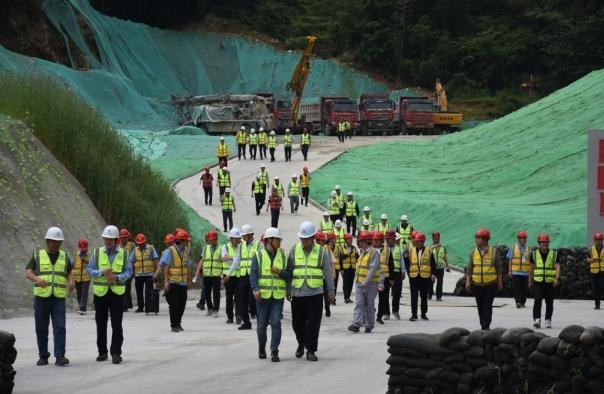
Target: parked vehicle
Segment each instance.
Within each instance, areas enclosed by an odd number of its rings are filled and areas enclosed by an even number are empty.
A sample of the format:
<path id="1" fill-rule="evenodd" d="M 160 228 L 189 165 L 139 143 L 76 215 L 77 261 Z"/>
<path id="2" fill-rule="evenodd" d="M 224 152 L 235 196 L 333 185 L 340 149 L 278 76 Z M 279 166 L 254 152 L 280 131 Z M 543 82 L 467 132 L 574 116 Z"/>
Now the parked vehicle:
<path id="1" fill-rule="evenodd" d="M 258 92 L 254 94 L 265 98 L 268 110 L 272 114 L 276 124 L 276 128 L 277 132 L 284 132 L 286 128 L 293 128 L 292 111 L 292 101 L 288 98 L 274 97 L 274 94 L 269 92 Z"/>
<path id="2" fill-rule="evenodd" d="M 425 133 L 429 134 L 433 132 L 434 126 L 434 105 L 432 101 L 426 97 L 399 97 L 399 118 L 401 131 L 403 134 L 416 133 Z"/>
<path id="3" fill-rule="evenodd" d="M 360 128 L 360 132 L 363 136 L 369 133 L 379 132 L 381 133 L 385 132 L 390 136 L 395 130 L 395 103 L 389 99 L 387 94 L 364 93 L 360 98 L 359 108 Z"/>

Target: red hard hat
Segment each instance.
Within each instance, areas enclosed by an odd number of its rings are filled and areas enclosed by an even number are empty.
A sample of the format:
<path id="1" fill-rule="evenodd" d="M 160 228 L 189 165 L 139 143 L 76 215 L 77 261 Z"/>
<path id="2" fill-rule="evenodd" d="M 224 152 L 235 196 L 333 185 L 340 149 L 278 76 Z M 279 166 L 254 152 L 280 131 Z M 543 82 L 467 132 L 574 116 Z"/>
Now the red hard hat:
<path id="1" fill-rule="evenodd" d="M 368 231 L 361 231 L 358 236 L 357 239 L 359 241 L 370 241 L 372 236 L 372 233 Z"/>
<path id="2" fill-rule="evenodd" d="M 325 241 L 327 238 L 326 234 L 321 231 L 317 231 L 315 234 L 315 240 L 321 241 Z"/>
<path id="3" fill-rule="evenodd" d="M 164 239 L 164 243 L 166 244 L 170 244 L 174 242 L 175 241 L 175 237 L 174 234 L 170 233 L 167 233 Z"/>
<path id="4" fill-rule="evenodd" d="M 411 238 L 414 239 L 417 234 L 417 231 L 415 230 L 414 229 L 411 233 Z"/>
<path id="5" fill-rule="evenodd" d="M 490 232 L 489 230 L 485 228 L 481 228 L 475 233 L 475 237 L 478 238 L 490 239 Z"/>
<path id="6" fill-rule="evenodd" d="M 392 229 L 390 229 L 386 231 L 386 236 L 384 237 L 389 238 L 395 238 L 396 234 L 396 231 Z"/>
<path id="7" fill-rule="evenodd" d="M 333 239 L 335 239 L 336 238 L 334 233 L 332 232 L 328 232 L 326 235 L 326 237 L 328 240 Z"/>
<path id="8" fill-rule="evenodd" d="M 604 235 L 602 233 L 598 232 L 596 232 L 593 237 L 594 240 L 604 240 Z"/>
<path id="9" fill-rule="evenodd" d="M 188 233 L 184 230 L 180 229 L 175 234 L 175 238 L 176 240 L 187 241 L 189 237 Z"/>
<path id="10" fill-rule="evenodd" d="M 438 232 L 433 232 L 432 235 L 433 240 L 435 238 L 440 238 L 440 233 Z"/>
<path id="11" fill-rule="evenodd" d="M 122 228 L 121 230 L 120 228 L 119 234 L 120 238 L 125 238 L 130 237 L 130 233 L 127 228 Z"/>
<path id="12" fill-rule="evenodd" d="M 540 233 L 537 238 L 537 242 L 550 242 L 550 239 L 548 234 L 546 233 Z"/>
<path id="13" fill-rule="evenodd" d="M 174 231 L 174 235 L 175 235 L 180 231 L 185 230 L 181 228 L 176 228 Z"/>
<path id="14" fill-rule="evenodd" d="M 526 239 L 527 237 L 527 233 L 524 231 L 522 230 L 517 232 L 517 238 L 518 238 L 521 239 L 519 238 Z"/>
<path id="15" fill-rule="evenodd" d="M 351 239 L 353 238 L 352 234 L 348 233 L 345 233 L 344 236 L 345 239 Z"/>
<path id="16" fill-rule="evenodd" d="M 304 166 L 306 167 L 303 167 L 303 171 L 307 172 L 308 171 L 308 167 Z"/>
<path id="17" fill-rule="evenodd" d="M 89 245 L 88 241 L 86 239 L 82 239 L 78 241 L 78 249 L 83 250 L 87 250 Z"/>
<path id="18" fill-rule="evenodd" d="M 373 231 L 372 234 L 371 238 L 374 240 L 384 240 L 384 233 L 380 231 Z"/>
<path id="19" fill-rule="evenodd" d="M 208 241 L 214 240 L 218 239 L 218 235 L 217 232 L 212 230 L 212 231 L 207 232 L 205 236 L 205 240 Z"/>
<path id="20" fill-rule="evenodd" d="M 422 232 L 417 232 L 414 238 L 415 241 L 421 241 L 425 242 L 426 238 L 425 234 Z"/>
<path id="21" fill-rule="evenodd" d="M 147 240 L 145 235 L 141 233 L 140 233 L 136 235 L 135 239 L 135 243 L 138 245 L 146 244 L 146 242 Z"/>

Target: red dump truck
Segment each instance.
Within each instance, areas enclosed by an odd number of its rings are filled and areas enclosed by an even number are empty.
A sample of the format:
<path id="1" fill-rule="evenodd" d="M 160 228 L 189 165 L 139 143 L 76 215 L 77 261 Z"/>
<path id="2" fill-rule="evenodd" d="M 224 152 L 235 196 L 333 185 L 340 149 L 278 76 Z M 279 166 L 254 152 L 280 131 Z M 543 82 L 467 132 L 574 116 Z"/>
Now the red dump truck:
<path id="1" fill-rule="evenodd" d="M 323 96 L 319 102 L 301 104 L 300 109 L 300 123 L 314 132 L 323 132 L 327 135 L 334 135 L 339 122 L 348 121 L 353 130 L 359 126 L 358 115 L 356 102 L 348 97 L 342 96 Z"/>
<path id="2" fill-rule="evenodd" d="M 389 136 L 394 132 L 395 118 L 395 103 L 390 99 L 386 93 L 364 93 L 360 98 L 359 108 L 360 130 L 362 135 L 366 135 L 370 133 L 379 132 L 381 133 L 386 132 Z"/>
<path id="3" fill-rule="evenodd" d="M 267 107 L 269 111 L 273 116 L 278 131 L 283 133 L 286 128 L 293 128 L 293 123 L 291 109 L 291 99 L 285 98 L 275 97 L 273 93 L 267 92 L 257 92 L 256 95 L 263 97 L 267 99 Z"/>
<path id="4" fill-rule="evenodd" d="M 399 119 L 401 131 L 404 134 L 414 133 L 431 134 L 434 129 L 434 105 L 432 101 L 426 97 L 403 97 L 405 96 L 399 98 Z"/>

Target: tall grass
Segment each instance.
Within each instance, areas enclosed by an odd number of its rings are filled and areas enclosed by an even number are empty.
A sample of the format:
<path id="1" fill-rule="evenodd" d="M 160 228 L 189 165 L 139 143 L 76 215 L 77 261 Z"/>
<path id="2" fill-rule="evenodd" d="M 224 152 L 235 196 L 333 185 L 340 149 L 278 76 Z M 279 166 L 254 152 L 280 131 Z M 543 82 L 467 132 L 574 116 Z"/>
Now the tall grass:
<path id="1" fill-rule="evenodd" d="M 99 112 L 90 106 L 69 88 L 45 76 L 23 76 L 4 73 L 0 75 L 0 112 L 21 120 L 28 124 L 38 138 L 81 184 L 103 218 L 109 223 L 127 227 L 132 231 L 143 232 L 157 245 L 163 241 L 163 236 L 177 227 L 189 228 L 187 216 L 181 207 L 177 196 L 168 183 L 142 159 L 136 156 Z M 193 234 L 198 241 L 200 234 Z"/>

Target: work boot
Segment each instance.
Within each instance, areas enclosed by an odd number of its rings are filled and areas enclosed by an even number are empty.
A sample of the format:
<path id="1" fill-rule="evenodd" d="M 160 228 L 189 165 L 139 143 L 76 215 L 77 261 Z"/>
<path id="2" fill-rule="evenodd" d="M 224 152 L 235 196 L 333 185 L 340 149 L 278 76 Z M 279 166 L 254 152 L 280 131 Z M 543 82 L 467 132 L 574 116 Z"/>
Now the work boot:
<path id="1" fill-rule="evenodd" d="M 316 355 L 314 351 L 307 351 L 306 353 L 306 357 L 308 361 L 318 361 L 318 357 Z"/>
<path id="2" fill-rule="evenodd" d="M 421 317 L 421 319 L 427 321 L 429 320 L 426 314 L 422 314 Z"/>
<path id="3" fill-rule="evenodd" d="M 280 362 L 279 356 L 278 355 L 278 351 L 271 351 L 271 361 L 274 362 Z"/>
<path id="4" fill-rule="evenodd" d="M 184 328 L 180 325 L 176 328 L 180 331 L 184 331 Z"/>
<path id="5" fill-rule="evenodd" d="M 600 310 L 600 304 L 596 304 L 594 308 L 596 310 Z"/>
<path id="6" fill-rule="evenodd" d="M 264 348 L 259 348 L 259 352 L 258 355 L 259 359 L 266 359 L 267 357 L 266 352 Z"/>
<path id="7" fill-rule="evenodd" d="M 119 355 L 112 355 L 112 363 L 115 364 L 120 364 L 122 361 L 122 357 Z"/>
<path id="8" fill-rule="evenodd" d="M 410 321 L 417 321 L 418 319 L 416 315 L 412 315 L 409 320 Z"/>
<path id="9" fill-rule="evenodd" d="M 383 325 L 384 323 L 382 319 L 382 317 L 378 317 L 376 320 L 377 323 L 378 321 L 378 323 Z"/>
<path id="10" fill-rule="evenodd" d="M 522 305 L 521 303 L 516 303 L 516 308 L 519 309 L 523 306 Z"/>
<path id="11" fill-rule="evenodd" d="M 171 330 L 171 332 L 177 333 L 181 331 L 176 327 L 172 327 Z"/>
<path id="12" fill-rule="evenodd" d="M 66 366 L 69 364 L 69 360 L 65 357 L 63 356 L 59 356 L 56 358 L 55 365 L 60 366 Z"/>
<path id="13" fill-rule="evenodd" d="M 248 323 L 244 323 L 238 327 L 238 330 L 251 330 L 252 328 L 252 326 L 250 322 L 246 322 Z"/>
<path id="14" fill-rule="evenodd" d="M 196 307 L 199 309 L 203 311 L 204 309 L 205 311 L 205 305 L 200 303 L 198 303 L 197 302 Z"/>
<path id="15" fill-rule="evenodd" d="M 40 357 L 37 362 L 36 365 L 39 366 L 43 366 L 48 365 L 48 358 L 42 357 Z"/>
<path id="16" fill-rule="evenodd" d="M 390 315 L 384 315 L 383 318 L 383 320 L 390 320 Z"/>
<path id="17" fill-rule="evenodd" d="M 238 316 L 237 316 L 235 321 L 237 325 L 241 324 L 242 320 L 242 318 Z"/>
<path id="18" fill-rule="evenodd" d="M 365 333 L 367 334 L 372 332 L 372 328 L 366 327 L 365 329 Z"/>
<path id="19" fill-rule="evenodd" d="M 102 353 L 97 356 L 96 361 L 100 362 L 105 361 L 108 359 L 108 354 L 106 353 Z"/>
<path id="20" fill-rule="evenodd" d="M 535 319 L 534 322 L 533 327 L 537 329 L 541 328 L 541 323 L 540 319 Z"/>
<path id="21" fill-rule="evenodd" d="M 141 308 L 137 308 L 135 311 L 135 313 L 141 313 L 145 311 Z"/>
<path id="22" fill-rule="evenodd" d="M 301 358 L 304 354 L 304 346 L 302 345 L 298 345 L 298 347 L 295 353 L 295 357 L 297 358 Z"/>
<path id="23" fill-rule="evenodd" d="M 398 312 L 393 312 L 393 315 L 396 320 L 400 320 L 400 316 Z"/>
<path id="24" fill-rule="evenodd" d="M 206 311 L 206 316 L 211 316 L 213 314 L 213 310 L 208 309 L 207 313 Z"/>
<path id="25" fill-rule="evenodd" d="M 229 317 L 226 321 L 227 324 L 233 324 L 233 318 Z"/>
<path id="26" fill-rule="evenodd" d="M 328 317 L 332 316 L 331 315 L 331 313 L 330 308 L 326 308 L 325 312 L 325 316 Z"/>
<path id="27" fill-rule="evenodd" d="M 550 319 L 546 319 L 545 322 L 545 328 L 552 328 L 552 324 Z"/>
<path id="28" fill-rule="evenodd" d="M 355 325 L 350 325 L 348 328 L 348 330 L 352 332 L 357 333 L 359 332 L 359 327 L 353 326 Z"/>

